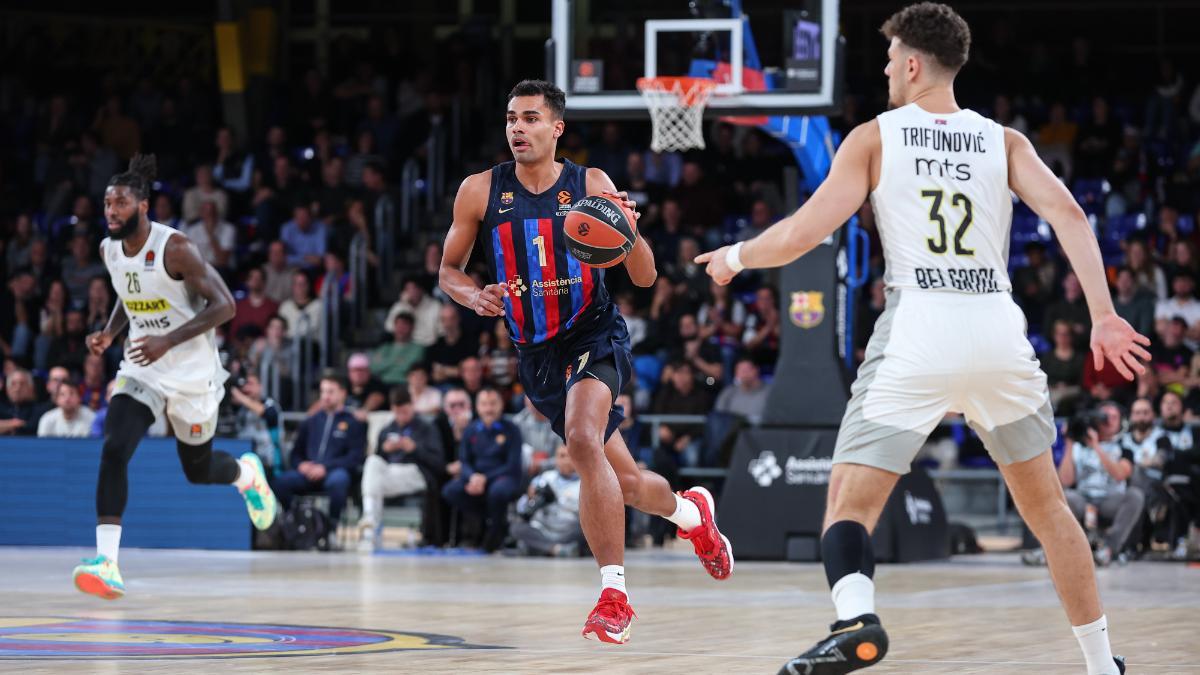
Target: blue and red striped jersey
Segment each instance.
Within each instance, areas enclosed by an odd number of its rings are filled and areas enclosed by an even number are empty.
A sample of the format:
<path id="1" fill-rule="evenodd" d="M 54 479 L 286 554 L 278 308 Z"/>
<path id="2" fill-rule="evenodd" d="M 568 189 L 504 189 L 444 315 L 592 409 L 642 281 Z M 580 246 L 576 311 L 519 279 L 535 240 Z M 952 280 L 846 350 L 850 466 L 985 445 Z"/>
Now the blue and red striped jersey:
<path id="1" fill-rule="evenodd" d="M 488 262 L 492 277 L 498 283 L 507 285 L 510 294 L 504 300 L 507 324 L 512 340 L 519 345 L 537 344 L 555 338 L 610 304 L 602 270 L 582 263 L 567 251 L 564 229 L 565 217 L 574 203 L 586 195 L 586 168 L 562 159 L 563 167 L 556 184 L 540 194 L 532 194 L 517 179 L 513 161 L 493 166 L 489 201 L 479 236 L 484 238 L 484 251 L 491 250 Z"/>

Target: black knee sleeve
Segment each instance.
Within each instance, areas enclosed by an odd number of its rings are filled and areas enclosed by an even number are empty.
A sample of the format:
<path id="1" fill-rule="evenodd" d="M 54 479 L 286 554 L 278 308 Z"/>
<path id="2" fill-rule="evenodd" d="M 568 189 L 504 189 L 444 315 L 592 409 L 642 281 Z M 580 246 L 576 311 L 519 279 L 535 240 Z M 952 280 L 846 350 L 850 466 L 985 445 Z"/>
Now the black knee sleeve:
<path id="1" fill-rule="evenodd" d="M 237 460 L 227 453 L 220 451 L 213 451 L 211 440 L 199 445 L 190 445 L 177 441 L 177 450 L 184 473 L 190 483 L 197 484 L 230 484 L 236 480 L 240 470 Z"/>
<path id="2" fill-rule="evenodd" d="M 121 517 L 127 500 L 127 466 L 138 444 L 154 421 L 154 415 L 147 406 L 127 395 L 115 395 L 110 402 L 105 422 L 105 431 L 96 496 L 97 515 L 101 517 Z"/>
<path id="3" fill-rule="evenodd" d="M 862 524 L 854 521 L 845 520 L 836 522 L 828 528 L 821 540 L 822 557 L 828 581 L 831 588 L 842 578 L 852 573 L 861 573 L 869 578 L 873 577 L 875 563 L 870 535 Z"/>

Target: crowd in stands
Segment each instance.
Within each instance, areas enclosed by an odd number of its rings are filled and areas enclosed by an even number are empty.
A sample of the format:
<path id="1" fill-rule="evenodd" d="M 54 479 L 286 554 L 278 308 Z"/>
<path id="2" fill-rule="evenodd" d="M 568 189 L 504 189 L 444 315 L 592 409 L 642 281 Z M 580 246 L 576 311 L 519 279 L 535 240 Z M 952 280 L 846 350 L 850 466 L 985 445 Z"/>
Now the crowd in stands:
<path id="1" fill-rule="evenodd" d="M 364 58 L 341 60 L 327 78 L 310 68 L 273 96 L 250 137 L 242 138 L 223 122 L 215 83 L 104 72 L 90 87 L 69 90 L 7 78 L 0 102 L 2 267 L 0 350 L 4 356 L 0 435 L 99 436 L 121 349 L 119 341 L 102 356 L 89 355 L 83 338 L 105 325 L 116 298 L 96 251 L 106 229 L 99 206 L 107 180 L 137 152 L 154 152 L 161 167 L 150 216 L 189 236 L 236 293 L 237 317 L 219 330 L 221 354 L 232 375 L 222 411 L 222 433 L 249 439 L 271 469 L 273 485 L 284 505 L 309 492 L 328 495 L 334 518 L 361 493 L 363 540 L 374 541 L 384 499 L 424 493 L 424 540 L 445 543 L 452 511 L 478 514 L 478 543 L 496 549 L 506 536 L 509 504 L 521 500 L 515 535 L 532 552 L 578 551 L 580 543 L 560 512 L 578 501 L 570 464 L 548 424 L 521 396 L 514 351 L 503 321 L 484 319 L 451 302 L 436 285 L 447 212 L 442 204 L 423 212 L 419 231 L 395 234 L 382 250 L 376 233 L 394 225 L 401 166 L 432 151 L 425 141 L 451 108 L 467 119 L 493 120 L 501 100 L 479 101 L 462 82 L 438 89 L 427 76 L 383 68 Z M 1034 90 L 963 102 L 1030 136 L 1094 222 L 1119 313 L 1153 340 L 1151 369 L 1134 382 L 1125 382 L 1108 366 L 1097 369 L 1088 351 L 1089 315 L 1078 284 L 1046 224 L 1019 204 L 1014 212 L 1011 278 L 1060 415 L 1069 416 L 1107 404 L 1164 411 L 1153 430 L 1181 456 L 1192 451 L 1176 427 L 1200 415 L 1200 300 L 1196 299 L 1200 205 L 1200 88 L 1165 63 L 1159 83 L 1140 98 L 1111 101 L 1091 90 L 1063 98 Z M 628 417 L 620 430 L 636 457 L 681 487 L 680 468 L 720 465 L 721 451 L 706 423 L 643 424 L 643 415 L 725 415 L 752 425 L 761 417 L 781 345 L 780 300 L 771 274 L 741 274 L 730 288 L 715 286 L 692 260 L 698 252 L 760 233 L 784 213 L 786 149 L 755 128 L 712 123 L 706 150 L 687 154 L 649 152 L 644 124 L 569 122 L 559 155 L 604 171 L 640 205 L 640 231 L 653 246 L 660 277 L 652 289 L 637 289 L 618 267 L 607 275 L 611 294 L 626 320 L 636 360 L 634 381 L 617 401 Z M 884 304 L 881 251 L 868 204 L 861 220 L 873 238 L 871 280 L 860 294 L 854 346 L 860 358 Z M 499 122 L 472 126 L 477 156 L 451 157 L 445 195 L 466 172 L 508 159 Z M 348 267 L 355 238 L 367 244 L 366 262 L 374 270 L 382 258 L 399 260 L 395 284 L 356 288 Z M 290 384 L 311 361 L 304 338 L 321 342 L 335 319 L 343 330 L 338 344 L 327 344 L 320 367 L 335 370 L 296 394 Z M 328 314 L 326 298 L 366 298 L 367 312 L 356 326 Z M 1153 452 L 1133 452 L 1132 464 L 1162 479 L 1164 465 Z M 853 94 L 835 126 L 846 130 L 865 105 Z M 538 516 L 528 508 L 552 494 L 558 511 Z M 293 433 L 281 423 L 285 411 L 305 415 Z M 481 282 L 487 274 L 478 254 L 468 270 Z M 1151 514 L 1160 488 L 1141 486 Z M 1146 428 L 1130 426 L 1129 437 L 1144 447 Z M 391 421 L 369 435 L 373 412 Z M 1089 450 L 1085 443 L 1068 456 L 1078 465 Z"/>

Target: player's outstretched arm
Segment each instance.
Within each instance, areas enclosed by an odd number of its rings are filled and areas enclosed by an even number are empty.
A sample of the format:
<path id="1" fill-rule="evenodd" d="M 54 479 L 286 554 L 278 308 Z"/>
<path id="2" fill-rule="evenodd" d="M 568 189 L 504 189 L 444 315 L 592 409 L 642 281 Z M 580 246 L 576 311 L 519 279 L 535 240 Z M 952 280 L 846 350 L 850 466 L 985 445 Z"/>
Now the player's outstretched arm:
<path id="1" fill-rule="evenodd" d="M 873 120 L 855 128 L 842 143 L 833 160 L 829 174 L 809 200 L 794 213 L 773 225 L 760 235 L 741 244 L 736 261 L 730 261 L 730 246 L 702 254 L 695 259 L 696 263 L 707 263 L 706 271 L 719 284 L 726 285 L 739 270 L 731 262 L 738 263 L 745 268 L 765 268 L 782 266 L 798 258 L 817 246 L 858 211 L 870 192 L 872 157 L 876 156 L 881 143 L 877 121 Z"/>
<path id="2" fill-rule="evenodd" d="M 1137 359 L 1149 360 L 1150 356 L 1144 347 L 1150 344 L 1150 339 L 1139 334 L 1123 319 L 1115 314 L 1097 241 L 1087 218 L 1068 190 L 1037 155 L 1028 139 L 1022 133 L 1005 128 L 1005 143 L 1008 156 L 1009 187 L 1036 213 L 1051 225 L 1083 289 L 1092 319 L 1091 346 L 1097 369 L 1103 368 L 1103 360 L 1107 357 L 1125 378 L 1132 380 L 1135 374 L 1142 374 L 1146 369 Z"/>
<path id="3" fill-rule="evenodd" d="M 639 287 L 647 288 L 653 286 L 657 278 L 657 273 L 651 247 L 640 234 L 636 239 L 632 250 L 625 259 L 624 264 L 632 282 Z M 637 210 L 636 202 L 628 199 L 628 192 L 618 191 L 610 177 L 601 169 L 592 167 L 587 170 L 586 179 L 586 189 L 589 195 L 610 194 L 619 198 L 627 209 L 634 214 L 634 225 L 636 233 L 637 222 L 641 214 Z"/>
<path id="4" fill-rule="evenodd" d="M 216 270 L 203 259 L 195 244 L 184 236 L 175 234 L 168 239 L 164 252 L 164 268 L 170 276 L 182 280 L 189 294 L 206 300 L 206 306 L 191 319 L 167 334 L 141 338 L 133 342 L 129 354 L 131 360 L 140 365 L 148 365 L 159 359 L 170 349 L 231 320 L 236 312 L 233 296 Z"/>
<path id="5" fill-rule="evenodd" d="M 508 292 L 503 284 L 490 284 L 481 289 L 464 271 L 475 243 L 487 203 L 490 186 L 490 172 L 481 172 L 467 177 L 462 183 L 456 196 L 453 211 L 453 220 L 443 247 L 443 256 L 439 270 L 439 287 L 459 304 L 471 309 L 481 316 L 503 316 L 505 312 L 503 298 Z"/>

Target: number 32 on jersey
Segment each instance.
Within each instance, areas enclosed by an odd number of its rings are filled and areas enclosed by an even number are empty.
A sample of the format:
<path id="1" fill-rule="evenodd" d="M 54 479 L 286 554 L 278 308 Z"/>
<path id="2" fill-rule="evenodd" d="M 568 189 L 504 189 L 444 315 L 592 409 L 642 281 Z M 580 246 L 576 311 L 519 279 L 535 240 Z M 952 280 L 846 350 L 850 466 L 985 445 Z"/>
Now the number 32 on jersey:
<path id="1" fill-rule="evenodd" d="M 939 189 L 921 190 L 921 198 L 930 200 L 929 220 L 938 226 L 936 235 L 926 239 L 929 250 L 938 255 L 947 254 L 949 245 L 946 219 L 941 212 L 945 200 L 945 191 Z M 961 193 L 953 193 L 950 197 L 950 208 L 959 210 L 962 215 L 953 237 L 953 254 L 961 256 L 973 256 L 975 251 L 966 247 L 962 242 L 973 221 L 973 205 L 969 198 Z"/>

